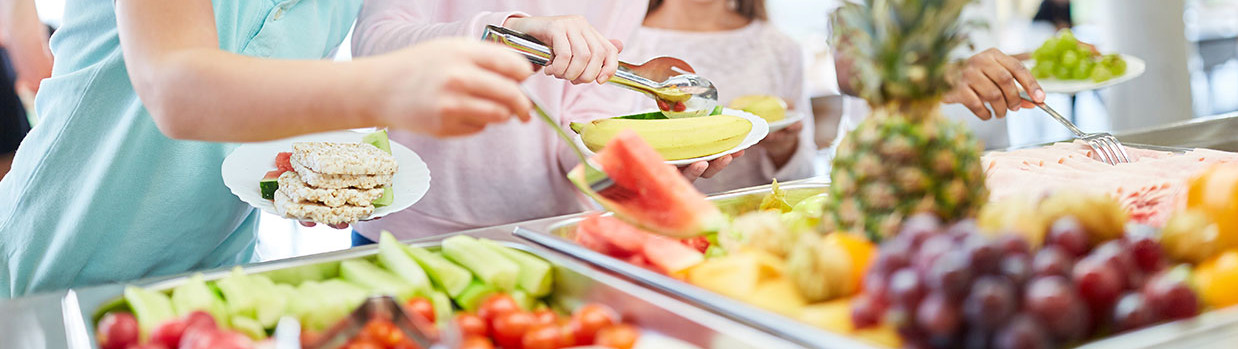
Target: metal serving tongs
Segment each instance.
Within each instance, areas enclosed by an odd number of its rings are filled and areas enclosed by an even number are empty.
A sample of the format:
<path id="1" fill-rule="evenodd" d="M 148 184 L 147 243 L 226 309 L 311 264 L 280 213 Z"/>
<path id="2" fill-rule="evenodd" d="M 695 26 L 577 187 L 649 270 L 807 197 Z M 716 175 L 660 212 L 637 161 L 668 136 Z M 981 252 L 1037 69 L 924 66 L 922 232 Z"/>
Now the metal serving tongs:
<path id="1" fill-rule="evenodd" d="M 615 75 L 607 81 L 635 91 L 641 92 L 655 99 L 660 110 L 669 117 L 707 116 L 718 104 L 717 90 L 710 81 L 694 74 L 692 68 L 681 60 L 669 57 L 657 57 L 643 64 L 636 65 L 620 61 Z M 527 34 L 499 26 L 488 25 L 483 33 L 482 39 L 502 44 L 525 56 L 531 63 L 542 66 L 547 66 L 554 56 L 552 50 L 539 40 Z"/>
<path id="2" fill-rule="evenodd" d="M 1085 133 L 1068 120 L 1051 108 L 1043 103 L 1037 103 L 1030 98 L 1026 91 L 1020 90 L 1019 95 L 1023 99 L 1037 105 L 1041 109 L 1059 122 L 1075 134 L 1076 138 L 1086 142 L 1103 162 L 1112 165 L 1131 162 L 1130 158 L 1123 145 L 1111 133 Z"/>
<path id="3" fill-rule="evenodd" d="M 590 190 L 605 198 L 612 200 L 622 200 L 631 197 L 632 193 L 616 185 L 614 181 L 602 170 L 600 165 L 588 158 L 580 147 L 565 131 L 558 122 L 545 111 L 525 86 L 520 87 L 531 103 L 536 114 L 545 122 L 551 126 L 560 137 L 568 144 L 570 149 L 576 154 L 584 170 L 584 178 Z"/>
<path id="4" fill-rule="evenodd" d="M 323 336 L 306 343 L 300 343 L 302 348 L 313 349 L 331 349 L 343 347 L 350 340 L 358 336 L 370 320 L 377 318 L 390 320 L 403 334 L 421 348 L 434 349 L 455 348 L 459 346 L 459 334 L 449 326 L 441 337 L 433 323 L 419 316 L 409 316 L 400 305 L 392 296 L 371 296 L 346 318 L 328 329 Z M 283 343 L 292 342 L 283 340 L 289 337 L 295 331 L 289 330 L 285 331 L 285 337 L 280 337 L 281 328 L 276 328 L 277 342 Z M 286 322 L 281 320 L 281 326 Z"/>

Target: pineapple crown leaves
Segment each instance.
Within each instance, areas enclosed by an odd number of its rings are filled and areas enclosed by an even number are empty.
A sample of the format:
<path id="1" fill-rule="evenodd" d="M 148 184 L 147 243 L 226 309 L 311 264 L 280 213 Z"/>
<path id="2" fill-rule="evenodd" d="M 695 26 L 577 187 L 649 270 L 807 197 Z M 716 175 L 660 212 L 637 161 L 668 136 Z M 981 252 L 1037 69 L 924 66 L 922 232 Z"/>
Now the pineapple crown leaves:
<path id="1" fill-rule="evenodd" d="M 859 2 L 849 1 L 835 13 L 833 20 L 834 34 L 831 42 L 841 56 L 851 61 L 853 77 L 849 79 L 860 96 L 875 106 L 897 101 L 936 101 L 951 88 L 951 74 L 959 63 L 951 54 L 970 43 L 964 31 L 976 23 L 959 21 L 959 16 L 963 9 L 975 0 L 863 0 Z"/>

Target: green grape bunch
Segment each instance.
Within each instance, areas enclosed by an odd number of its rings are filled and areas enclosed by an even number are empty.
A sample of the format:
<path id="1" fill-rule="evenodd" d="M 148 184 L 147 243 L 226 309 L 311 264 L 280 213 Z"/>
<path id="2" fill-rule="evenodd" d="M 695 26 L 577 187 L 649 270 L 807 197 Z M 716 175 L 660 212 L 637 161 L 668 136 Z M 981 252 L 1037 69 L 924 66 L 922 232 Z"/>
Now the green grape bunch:
<path id="1" fill-rule="evenodd" d="M 1094 51 L 1088 46 L 1078 41 L 1069 29 L 1063 29 L 1054 37 L 1047 40 L 1031 54 L 1035 64 L 1030 72 L 1038 79 L 1079 80 L 1090 80 L 1094 82 L 1102 82 L 1124 74 L 1126 70 L 1126 62 L 1117 54 L 1102 55 Z"/>

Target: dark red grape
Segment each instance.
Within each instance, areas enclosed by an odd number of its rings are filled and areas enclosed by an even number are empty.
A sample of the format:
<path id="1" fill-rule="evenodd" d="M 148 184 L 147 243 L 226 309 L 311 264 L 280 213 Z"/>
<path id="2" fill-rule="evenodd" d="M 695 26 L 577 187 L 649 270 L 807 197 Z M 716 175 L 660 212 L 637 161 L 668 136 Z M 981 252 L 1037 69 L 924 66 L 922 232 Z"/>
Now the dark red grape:
<path id="1" fill-rule="evenodd" d="M 889 304 L 902 307 L 913 311 L 923 298 L 926 291 L 922 280 L 919 274 L 911 268 L 903 268 L 893 274 L 890 279 L 888 295 Z"/>
<path id="2" fill-rule="evenodd" d="M 1011 254 L 1003 257 L 1000 263 L 1000 274 L 1008 278 L 1019 288 L 1026 284 L 1032 276 L 1030 257 L 1024 254 Z"/>
<path id="3" fill-rule="evenodd" d="M 1136 264 L 1142 272 L 1150 274 L 1157 272 L 1165 267 L 1166 259 L 1159 243 L 1150 236 L 1143 235 L 1134 237 L 1128 236 L 1131 253 Z"/>
<path id="4" fill-rule="evenodd" d="M 917 246 L 924 242 L 924 240 L 940 232 L 942 228 L 942 221 L 933 214 L 921 213 L 912 216 L 904 220 L 898 235 L 901 238 L 907 239 L 911 242 L 913 246 Z"/>
<path id="5" fill-rule="evenodd" d="M 939 257 L 950 252 L 956 248 L 953 239 L 948 236 L 942 235 L 936 235 L 927 239 L 919 247 L 919 249 L 912 260 L 912 266 L 918 270 L 924 272 L 928 270 Z"/>
<path id="6" fill-rule="evenodd" d="M 881 245 L 877 256 L 871 269 L 886 277 L 888 277 L 898 270 L 910 265 L 910 258 L 915 252 L 909 242 L 901 239 L 891 239 Z"/>
<path id="7" fill-rule="evenodd" d="M 1023 315 L 1019 315 L 1014 318 L 1004 327 L 996 333 L 993 339 L 993 348 L 1002 349 L 1035 349 L 1050 348 L 1052 342 L 1046 332 L 1036 320 L 1029 316 Z"/>
<path id="8" fill-rule="evenodd" d="M 1058 276 L 1036 277 L 1029 283 L 1024 295 L 1024 309 L 1046 326 L 1046 330 L 1053 338 L 1066 342 L 1080 339 L 1090 332 L 1090 319 L 1087 306 L 1079 297 L 1068 279 Z"/>
<path id="9" fill-rule="evenodd" d="M 1145 299 L 1139 292 L 1129 292 L 1121 297 L 1115 307 L 1112 321 L 1115 327 L 1118 332 L 1141 328 L 1156 322 L 1157 316 L 1155 309 L 1145 301 Z"/>
<path id="10" fill-rule="evenodd" d="M 1032 273 L 1036 276 L 1051 276 L 1055 275 L 1065 277 L 1070 276 L 1073 266 L 1073 258 L 1061 249 L 1055 246 L 1046 246 L 1036 253 L 1032 265 Z"/>
<path id="11" fill-rule="evenodd" d="M 963 240 L 963 249 L 969 258 L 971 266 L 976 274 L 989 274 L 999 272 L 1001 253 L 995 241 L 978 234 L 973 234 Z"/>
<path id="12" fill-rule="evenodd" d="M 1009 279 L 1001 276 L 982 276 L 976 280 L 963 304 L 963 311 L 968 323 L 972 328 L 993 329 L 1000 327 L 1016 312 L 1018 299 L 1015 287 Z"/>
<path id="13" fill-rule="evenodd" d="M 953 301 L 959 301 L 966 296 L 972 277 L 972 273 L 967 256 L 957 252 L 951 252 L 940 257 L 933 263 L 926 276 L 927 286 L 932 290 L 940 292 Z"/>
<path id="14" fill-rule="evenodd" d="M 1013 254 L 1019 254 L 1030 255 L 1030 246 L 1024 238 L 1015 234 L 1005 234 L 997 238 L 997 245 L 1002 253 L 1006 255 Z"/>
<path id="15" fill-rule="evenodd" d="M 1056 246 L 1066 253 L 1075 258 L 1081 257 L 1087 253 L 1089 249 L 1089 238 L 1084 228 L 1077 219 L 1071 216 L 1065 216 L 1054 221 L 1049 229 L 1046 238 L 1046 245 Z"/>
<path id="16" fill-rule="evenodd" d="M 946 234 L 951 236 L 960 241 L 970 236 L 979 235 L 980 231 L 979 227 L 974 219 L 963 219 L 953 224 L 946 228 Z"/>
<path id="17" fill-rule="evenodd" d="M 886 310 L 884 304 L 876 299 L 881 296 L 873 294 L 865 294 L 857 295 L 852 301 L 851 306 L 851 316 L 853 324 L 857 329 L 873 327 L 879 324 Z"/>
<path id="18" fill-rule="evenodd" d="M 1142 293 L 1147 303 L 1152 305 L 1159 319 L 1166 320 L 1175 320 L 1193 317 L 1199 313 L 1199 302 L 1197 296 L 1188 285 L 1188 272 L 1185 265 L 1181 267 L 1164 271 L 1153 276 L 1143 288 Z"/>
<path id="19" fill-rule="evenodd" d="M 1138 272 L 1140 271 L 1129 248 L 1129 246 L 1124 240 L 1119 239 L 1108 241 L 1098 246 L 1092 252 L 1089 256 L 1094 256 L 1112 264 L 1121 275 Z"/>
<path id="20" fill-rule="evenodd" d="M 1075 266 L 1072 273 L 1073 280 L 1081 297 L 1086 301 L 1094 313 L 1105 314 L 1112 307 L 1123 290 L 1124 281 L 1119 271 L 1113 264 L 1101 259 L 1099 255 L 1091 255 L 1079 261 Z"/>
<path id="21" fill-rule="evenodd" d="M 967 349 L 988 349 L 992 347 L 991 340 L 992 342 L 992 333 L 981 329 L 973 328 L 968 328 L 963 336 L 962 348 Z"/>
<path id="22" fill-rule="evenodd" d="M 870 294 L 883 300 L 888 291 L 889 279 L 888 274 L 884 274 L 874 269 L 870 269 L 865 275 L 863 282 L 864 293 Z"/>
<path id="23" fill-rule="evenodd" d="M 916 325 L 926 332 L 931 338 L 949 338 L 954 336 L 959 328 L 962 316 L 959 313 L 959 306 L 945 295 L 939 292 L 932 292 L 920 303 L 916 313 Z"/>

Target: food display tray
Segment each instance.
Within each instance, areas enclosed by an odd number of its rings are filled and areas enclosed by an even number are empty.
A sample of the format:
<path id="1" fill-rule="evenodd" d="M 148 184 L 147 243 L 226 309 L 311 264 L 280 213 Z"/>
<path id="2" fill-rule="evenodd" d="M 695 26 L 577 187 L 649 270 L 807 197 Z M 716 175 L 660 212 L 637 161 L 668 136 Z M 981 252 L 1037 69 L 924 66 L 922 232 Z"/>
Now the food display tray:
<path id="1" fill-rule="evenodd" d="M 559 309 L 572 309 L 585 303 L 600 303 L 617 310 L 626 322 L 640 328 L 643 336 L 654 333 L 654 337 L 668 338 L 700 348 L 797 348 L 795 344 L 602 272 L 554 252 L 524 243 L 510 234 L 510 226 L 457 233 L 494 240 L 504 245 L 537 255 L 554 265 L 555 286 L 548 303 Z M 102 313 L 121 304 L 124 285 L 114 284 L 47 294 L 0 303 L 0 326 L 0 348 L 91 348 L 95 342 L 93 323 Z M 377 253 L 377 246 L 365 246 L 341 251 L 244 266 L 247 273 L 267 275 L 278 281 L 285 275 L 314 275 L 330 277 L 330 271 L 342 261 L 360 258 L 373 259 Z M 166 290 L 187 282 L 191 274 L 135 281 L 130 284 L 156 290 Z M 458 234 L 451 234 L 406 243 L 435 250 L 443 239 Z M 203 272 L 206 281 L 228 277 L 230 268 Z"/>
<path id="2" fill-rule="evenodd" d="M 1124 142 L 1138 143 L 1163 146 L 1198 148 L 1205 148 L 1225 151 L 1238 152 L 1238 113 L 1229 113 L 1159 126 L 1115 133 L 1115 137 Z"/>
<path id="3" fill-rule="evenodd" d="M 523 224 L 516 230 L 515 235 L 546 247 L 580 259 L 586 262 L 677 298 L 689 303 L 811 348 L 878 348 L 874 344 L 812 326 L 794 319 L 741 302 L 690 284 L 587 249 L 573 241 L 576 226 L 584 217 L 576 216 L 553 221 L 544 220 Z M 1238 306 L 1206 312 L 1194 318 L 1161 324 L 1136 331 L 1095 340 L 1080 347 L 1089 349 L 1130 348 L 1233 348 L 1234 343 L 1238 343 Z M 756 209 L 765 195 L 769 193 L 769 186 L 761 186 L 712 196 L 708 198 L 729 214 Z M 818 179 L 800 182 L 789 182 L 781 186 L 787 193 L 789 201 L 825 192 L 828 186 Z M 1149 146 L 1148 149 L 1177 151 L 1183 148 Z"/>

